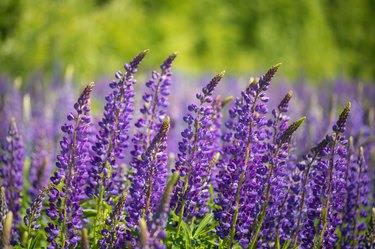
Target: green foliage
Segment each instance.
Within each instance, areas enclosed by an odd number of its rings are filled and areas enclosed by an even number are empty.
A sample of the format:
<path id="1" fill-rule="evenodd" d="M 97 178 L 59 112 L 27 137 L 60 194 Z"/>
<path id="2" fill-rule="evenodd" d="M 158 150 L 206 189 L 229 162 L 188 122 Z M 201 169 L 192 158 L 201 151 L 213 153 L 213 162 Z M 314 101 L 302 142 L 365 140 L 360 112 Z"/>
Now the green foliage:
<path id="1" fill-rule="evenodd" d="M 218 242 L 219 240 L 214 234 L 216 223 L 214 219 L 212 213 L 208 213 L 203 219 L 196 223 L 194 221 L 190 224 L 189 224 L 182 220 L 181 227 L 181 231 L 177 237 L 176 232 L 177 228 L 176 224 L 179 220 L 179 216 L 177 216 L 172 210 L 170 220 L 167 227 L 167 233 L 168 235 L 165 242 L 168 248 L 213 248 L 220 245 Z"/>
<path id="2" fill-rule="evenodd" d="M 374 67 L 375 51 L 375 22 L 371 15 L 375 9 L 375 3 L 370 0 L 329 1 L 325 0 L 307 1 L 292 1 L 282 0 L 268 1 L 256 0 L 248 1 L 200 0 L 182 1 L 164 0 L 156 1 L 152 0 L 130 1 L 113 0 L 63 1 L 41 0 L 36 4 L 32 1 L 23 0 L 11 1 L 7 0 L 0 3 L 0 39 L 0 67 L 3 72 L 13 75 L 29 76 L 37 70 L 51 73 L 72 64 L 84 83 L 122 64 L 125 58 L 134 56 L 140 49 L 149 48 L 156 53 L 145 62 L 154 65 L 165 58 L 159 57 L 174 51 L 180 51 L 181 55 L 176 66 L 182 70 L 199 72 L 203 69 L 217 71 L 224 69 L 234 73 L 249 72 L 249 69 L 259 71 L 277 61 L 282 61 L 287 65 L 285 73 L 291 77 L 307 76 L 314 78 L 328 78 L 340 75 L 365 79 L 373 79 L 375 75 Z"/>

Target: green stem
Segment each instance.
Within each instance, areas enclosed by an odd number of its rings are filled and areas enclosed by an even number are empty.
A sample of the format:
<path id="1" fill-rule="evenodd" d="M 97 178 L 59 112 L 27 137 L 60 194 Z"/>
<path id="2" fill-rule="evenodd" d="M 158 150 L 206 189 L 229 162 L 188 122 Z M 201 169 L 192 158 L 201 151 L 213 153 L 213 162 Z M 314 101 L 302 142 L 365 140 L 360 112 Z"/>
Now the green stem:
<path id="1" fill-rule="evenodd" d="M 178 225 L 176 233 L 176 237 L 178 237 L 179 233 L 180 233 L 182 220 L 183 215 L 185 207 L 185 200 L 183 199 L 181 204 L 181 208 L 180 212 L 179 217 Z"/>

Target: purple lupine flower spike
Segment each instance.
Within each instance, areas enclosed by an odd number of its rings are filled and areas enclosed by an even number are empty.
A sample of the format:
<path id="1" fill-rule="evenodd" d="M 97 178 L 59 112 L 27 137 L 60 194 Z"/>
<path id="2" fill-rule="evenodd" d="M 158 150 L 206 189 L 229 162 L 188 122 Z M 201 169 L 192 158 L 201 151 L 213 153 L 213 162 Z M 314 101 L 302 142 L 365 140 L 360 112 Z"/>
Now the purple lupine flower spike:
<path id="1" fill-rule="evenodd" d="M 171 206 L 179 216 L 180 220 L 177 231 L 178 235 L 181 224 L 181 219 L 195 216 L 201 219 L 208 211 L 206 206 L 209 196 L 208 191 L 209 183 L 206 181 L 210 180 L 207 170 L 210 166 L 210 162 L 220 148 L 214 148 L 212 144 L 216 135 L 214 127 L 218 122 L 214 119 L 215 111 L 212 104 L 213 100 L 211 96 L 214 89 L 223 77 L 225 73 L 224 71 L 212 78 L 208 85 L 202 89 L 202 93 L 198 93 L 196 97 L 200 102 L 198 105 L 192 104 L 188 106 L 189 113 L 182 118 L 187 124 L 187 128 L 181 134 L 183 139 L 179 144 L 179 153 L 176 162 L 176 171 L 180 171 L 180 176 L 172 198 L 172 202 Z"/>
<path id="2" fill-rule="evenodd" d="M 318 145 L 312 148 L 310 153 L 304 156 L 304 161 L 299 162 L 293 173 L 291 177 L 292 182 L 290 183 L 290 187 L 291 193 L 288 198 L 287 212 L 294 214 L 294 217 L 290 219 L 290 223 L 292 223 L 292 234 L 291 241 L 295 247 L 299 242 L 299 238 L 305 239 L 310 236 L 312 236 L 311 240 L 312 242 L 314 234 L 310 230 L 306 230 L 307 233 L 305 234 L 300 231 L 303 220 L 303 216 L 304 212 L 308 212 L 309 218 L 319 216 L 318 211 L 313 209 L 305 211 L 307 203 L 314 203 L 314 199 L 308 198 L 309 192 L 307 192 L 308 187 L 311 185 L 309 177 L 310 177 L 312 169 L 314 169 L 317 165 L 321 165 L 321 157 L 327 156 L 327 150 L 328 140 L 324 138 Z M 314 225 L 313 222 L 306 225 Z M 297 212 L 295 210 L 297 206 Z"/>
<path id="3" fill-rule="evenodd" d="M 360 146 L 358 156 L 352 154 L 348 158 L 346 180 L 346 198 L 343 213 L 343 222 L 340 226 L 342 235 L 341 244 L 341 248 L 364 247 L 364 240 L 363 236 L 360 236 L 366 228 L 366 224 L 361 222 L 359 218 L 368 216 L 366 210 L 369 204 L 368 201 L 369 187 L 370 179 L 368 175 L 366 162 L 364 156 L 363 147 Z M 351 137 L 348 148 L 348 155 L 353 149 L 353 141 Z"/>
<path id="4" fill-rule="evenodd" d="M 117 81 L 113 81 L 109 84 L 113 91 L 105 97 L 107 102 L 104 111 L 103 119 L 98 123 L 100 128 L 97 135 L 97 141 L 92 148 L 95 155 L 91 158 L 90 178 L 89 187 L 86 188 L 86 193 L 89 197 L 96 195 L 102 200 L 106 200 L 110 202 L 110 197 L 118 195 L 123 188 L 122 172 L 118 160 L 124 159 L 123 152 L 128 146 L 128 133 L 134 107 L 134 90 L 133 85 L 137 82 L 132 75 L 136 72 L 139 65 L 148 52 L 147 49 L 136 56 L 129 64 L 124 64 L 125 72 L 124 74 L 119 71 L 115 74 Z"/>
<path id="5" fill-rule="evenodd" d="M 167 166 L 168 158 L 166 152 L 165 153 L 167 135 L 170 128 L 170 120 L 168 116 L 164 121 L 159 131 L 155 136 L 146 150 L 137 160 L 132 162 L 132 167 L 137 170 L 130 179 L 131 183 L 129 199 L 127 201 L 127 211 L 129 215 L 126 220 L 127 222 L 127 227 L 131 229 L 137 229 L 136 227 L 140 218 L 143 218 L 147 220 L 151 219 L 153 214 L 157 211 L 158 206 L 157 206 L 161 199 L 166 182 Z M 129 233 L 127 239 L 127 240 L 134 245 L 136 240 Z"/>
<path id="6" fill-rule="evenodd" d="M 144 104 L 140 111 L 142 115 L 135 124 L 138 129 L 132 140 L 134 148 L 131 152 L 133 158 L 130 164 L 131 168 L 135 173 L 129 179 L 133 184 L 127 202 L 128 202 L 127 209 L 129 213 L 134 214 L 134 218 L 129 218 L 128 225 L 130 227 L 137 225 L 140 215 L 148 221 L 151 213 L 155 212 L 165 185 L 167 168 L 167 156 L 165 152 L 161 153 L 156 162 L 147 161 L 155 151 L 151 151 L 159 148 L 154 147 L 161 142 L 163 147 L 167 147 L 162 140 L 170 126 L 169 122 L 169 118 L 165 118 L 167 108 L 169 104 L 167 98 L 169 94 L 169 87 L 172 83 L 172 79 L 171 66 L 177 54 L 173 53 L 161 64 L 161 74 L 153 70 L 152 77 L 145 85 L 150 90 L 145 92 L 143 96 Z M 159 131 L 159 133 L 151 140 L 154 135 L 154 133 Z M 146 195 L 141 197 L 144 190 Z M 142 182 L 145 186 L 141 187 Z"/>
<path id="7" fill-rule="evenodd" d="M 109 216 L 109 217 L 106 221 L 107 228 L 102 229 L 101 232 L 102 238 L 97 242 L 101 249 L 109 249 L 118 247 L 122 248 L 126 246 L 125 242 L 126 226 L 123 224 L 125 220 L 125 207 L 127 195 L 123 193 L 120 198 L 114 206 L 112 211 Z"/>
<path id="8" fill-rule="evenodd" d="M 12 244 L 14 244 L 18 241 L 19 237 L 17 231 L 17 227 L 21 221 L 20 211 L 21 207 L 20 200 L 21 202 L 21 193 L 23 186 L 23 177 L 24 155 L 24 147 L 14 118 L 12 118 L 10 122 L 6 143 L 3 147 L 1 152 L 0 171 L 0 186 L 4 187 L 5 191 L 5 199 L 7 202 L 7 207 L 13 214 L 12 237 Z"/>
<path id="9" fill-rule="evenodd" d="M 351 106 L 350 101 L 341 113 L 337 122 L 332 126 L 333 134 L 328 136 L 330 151 L 328 161 L 328 167 L 324 173 L 329 176 L 326 180 L 327 186 L 324 192 L 324 199 L 321 211 L 320 222 L 321 227 L 320 232 L 316 234 L 315 239 L 314 246 L 320 247 L 323 243 L 328 248 L 333 248 L 339 236 L 335 233 L 336 227 L 340 225 L 342 221 L 341 212 L 343 211 L 344 199 L 346 193 L 345 182 L 345 166 L 347 163 L 347 151 L 346 146 L 348 142 L 344 134 L 346 122 L 348 118 Z"/>
<path id="10" fill-rule="evenodd" d="M 30 206 L 26 211 L 26 215 L 24 218 L 24 222 L 27 228 L 27 236 L 31 237 L 31 232 L 39 230 L 41 226 L 40 224 L 37 224 L 37 221 L 41 215 L 42 208 L 45 198 L 48 193 L 49 189 L 52 185 L 51 183 L 51 186 L 47 186 L 41 189 L 39 193 L 33 201 Z"/>
<path id="11" fill-rule="evenodd" d="M 165 249 L 166 247 L 161 241 L 166 238 L 166 233 L 165 231 L 167 223 L 169 212 L 172 191 L 176 183 L 180 172 L 175 172 L 172 176 L 167 185 L 164 191 L 157 210 L 152 219 L 152 220 L 147 223 L 141 218 L 140 225 L 141 236 L 139 241 L 141 245 L 138 245 L 134 248 L 138 249 L 145 248 Z"/>
<path id="12" fill-rule="evenodd" d="M 130 123 L 133 117 L 134 105 L 134 85 L 136 81 L 133 75 L 137 72 L 137 69 L 141 62 L 147 54 L 149 50 L 145 50 L 140 53 L 128 64 L 124 65 L 125 70 L 124 74 L 119 71 L 115 74 L 117 81 L 113 80 L 109 85 L 113 90 L 106 98 L 106 103 L 102 120 L 99 123 L 99 130 L 96 136 L 97 142 L 92 146 L 93 154 L 91 158 L 91 166 L 89 170 L 89 183 L 85 190 L 88 197 L 97 196 L 97 214 L 94 226 L 94 243 L 97 244 L 97 234 L 99 234 L 106 218 L 103 213 L 103 202 L 105 201 L 114 206 L 113 198 L 121 193 L 125 189 L 122 169 L 120 166 L 120 160 L 124 159 L 124 151 L 128 145 Z"/>
<path id="13" fill-rule="evenodd" d="M 87 165 L 89 161 L 89 155 L 88 132 L 91 121 L 89 100 L 94 84 L 91 83 L 87 85 L 74 105 L 75 113 L 69 113 L 67 116 L 68 122 L 63 125 L 61 129 L 64 135 L 60 143 L 61 151 L 57 158 L 56 166 L 59 170 L 51 176 L 51 181 L 55 186 L 50 188 L 49 193 L 49 199 L 50 205 L 46 212 L 51 220 L 45 230 L 48 234 L 47 240 L 51 245 L 47 248 L 54 248 L 59 247 L 63 248 L 67 247 L 71 248 L 77 246 L 80 239 L 83 221 L 82 218 L 83 214 L 80 202 L 85 199 L 85 185 L 88 179 L 87 169 Z"/>
<path id="14" fill-rule="evenodd" d="M 220 224 L 216 227 L 218 236 L 225 240 L 226 246 L 231 247 L 235 238 L 239 242 L 241 246 L 247 246 L 249 242 L 248 235 L 250 226 L 254 221 L 260 208 L 258 197 L 263 193 L 265 177 L 267 169 L 262 161 L 262 155 L 266 148 L 265 142 L 270 138 L 271 133 L 266 128 L 269 123 L 265 116 L 268 111 L 266 104 L 269 100 L 264 91 L 268 89 L 270 82 L 280 65 L 276 65 L 269 70 L 257 80 L 251 81 L 247 88 L 241 93 L 241 97 L 236 99 L 234 107 L 231 108 L 229 112 L 230 118 L 224 123 L 227 129 L 222 138 L 224 144 L 222 153 L 222 157 L 218 164 L 219 172 L 216 178 L 215 190 L 218 194 L 215 202 L 218 207 L 214 212 L 215 218 Z"/>

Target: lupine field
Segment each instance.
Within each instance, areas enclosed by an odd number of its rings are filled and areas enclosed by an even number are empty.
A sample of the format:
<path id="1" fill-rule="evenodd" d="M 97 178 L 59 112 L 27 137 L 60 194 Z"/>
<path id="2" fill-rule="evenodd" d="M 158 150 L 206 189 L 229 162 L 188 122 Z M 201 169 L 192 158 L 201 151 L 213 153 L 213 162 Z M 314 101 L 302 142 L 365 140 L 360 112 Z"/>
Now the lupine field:
<path id="1" fill-rule="evenodd" d="M 64 82 L 56 80 L 39 88 L 20 88 L 16 81 L 0 77 L 0 248 L 276 248 L 317 248 L 375 248 L 374 174 L 375 170 L 375 86 L 338 80 L 332 84 L 309 88 L 304 84 L 273 83 L 280 81 L 276 72 L 284 67 L 279 64 L 264 70 L 264 74 L 244 81 L 226 76 L 224 71 L 217 74 L 203 77 L 202 88 L 192 89 L 180 75 L 172 75 L 173 62 L 178 56 L 173 52 L 156 70 L 149 72 L 142 68 L 142 62 L 150 56 L 147 49 L 139 53 L 114 75 L 114 80 L 108 83 L 89 83 L 79 92 L 75 92 L 68 76 Z"/>

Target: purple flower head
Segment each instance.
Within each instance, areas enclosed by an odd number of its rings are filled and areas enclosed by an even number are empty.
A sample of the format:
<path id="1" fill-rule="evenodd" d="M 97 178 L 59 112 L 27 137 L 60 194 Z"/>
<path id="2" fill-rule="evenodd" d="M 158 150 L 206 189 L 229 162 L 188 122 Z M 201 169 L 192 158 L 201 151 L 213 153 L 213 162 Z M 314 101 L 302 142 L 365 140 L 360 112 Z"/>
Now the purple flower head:
<path id="1" fill-rule="evenodd" d="M 348 162 L 347 153 L 347 140 L 343 133 L 345 129 L 345 125 L 350 109 L 350 102 L 340 115 L 338 120 L 333 127 L 333 133 L 325 138 L 326 141 L 321 143 L 316 147 L 312 149 L 313 153 L 322 150 L 312 158 L 311 161 L 316 161 L 316 165 L 310 163 L 308 164 L 314 166 L 308 176 L 311 180 L 308 186 L 310 190 L 306 195 L 306 201 L 307 217 L 304 222 L 303 229 L 301 236 L 302 248 L 320 247 L 323 243 L 328 248 L 333 248 L 339 236 L 335 233 L 336 228 L 342 223 L 342 213 L 344 209 L 344 198 L 346 194 L 345 172 Z M 294 243 L 297 243 L 297 232 L 294 236 Z M 302 207 L 298 215 L 302 215 L 302 211 L 305 207 Z M 316 227 L 316 220 L 319 220 L 319 225 Z"/>
<path id="2" fill-rule="evenodd" d="M 12 244 L 14 244 L 19 238 L 17 231 L 17 225 L 19 225 L 21 221 L 20 211 L 21 207 L 20 201 L 21 199 L 21 193 L 23 186 L 23 177 L 24 155 L 24 148 L 22 140 L 16 125 L 15 119 L 11 118 L 10 124 L 7 137 L 6 138 L 6 142 L 2 149 L 0 156 L 0 186 L 5 189 L 5 198 L 7 207 L 13 214 L 12 237 Z"/>
<path id="3" fill-rule="evenodd" d="M 122 248 L 126 246 L 125 241 L 125 235 L 127 234 L 126 227 L 124 224 L 125 218 L 124 214 L 125 210 L 126 198 L 126 194 L 123 194 L 114 206 L 113 209 L 105 223 L 106 223 L 106 227 L 100 231 L 102 236 L 100 240 L 98 241 L 98 245 L 103 249 L 118 248 Z"/>
<path id="4" fill-rule="evenodd" d="M 161 199 L 166 182 L 167 164 L 168 159 L 165 151 L 167 135 L 170 128 L 170 121 L 168 116 L 163 123 L 159 131 L 152 140 L 145 152 L 136 160 L 132 161 L 131 165 L 135 171 L 133 175 L 130 178 L 131 185 L 129 198 L 127 200 L 127 213 L 129 213 L 129 217 L 127 217 L 127 225 L 129 229 L 137 229 L 138 222 L 141 217 L 147 220 L 150 220 L 155 212 L 156 212 Z M 132 237 L 131 237 L 126 239 L 134 241 Z"/>
<path id="5" fill-rule="evenodd" d="M 343 210 L 343 218 L 342 223 L 340 226 L 340 230 L 342 234 L 341 247 L 344 248 L 349 248 L 354 245 L 362 247 L 364 246 L 363 236 L 361 236 L 366 228 L 366 224 L 360 221 L 362 218 L 367 216 L 366 210 L 369 205 L 368 199 L 370 178 L 367 171 L 367 165 L 364 156 L 363 148 L 360 146 L 358 155 L 354 154 L 353 140 L 351 136 L 348 145 L 348 153 L 345 177 L 346 189 L 346 195 L 345 204 Z"/>
<path id="6" fill-rule="evenodd" d="M 29 237 L 31 231 L 33 230 L 35 231 L 40 229 L 41 225 L 36 223 L 40 216 L 41 216 L 42 206 L 50 187 L 48 186 L 43 188 L 41 188 L 39 193 L 33 201 L 30 206 L 26 211 L 26 215 L 24 218 L 24 222 L 26 226 L 29 229 L 27 230 Z"/>
<path id="7" fill-rule="evenodd" d="M 215 200 L 217 207 L 215 211 L 215 219 L 220 223 L 217 228 L 217 233 L 222 239 L 226 239 L 227 246 L 231 248 L 234 238 L 243 246 L 247 246 L 249 242 L 247 236 L 250 228 L 260 210 L 261 197 L 265 186 L 268 169 L 265 164 L 274 160 L 265 153 L 269 150 L 275 152 L 275 145 L 268 145 L 268 141 L 272 141 L 272 133 L 269 128 L 275 123 L 268 120 L 265 115 L 268 113 L 267 105 L 268 99 L 264 92 L 268 87 L 279 66 L 277 65 L 269 70 L 257 80 L 251 81 L 247 88 L 241 93 L 241 97 L 236 99 L 234 107 L 229 110 L 229 119 L 225 122 L 226 130 L 222 136 L 224 144 L 222 152 L 222 159 L 218 162 L 219 172 L 216 178 L 215 190 L 218 194 Z"/>
<path id="8" fill-rule="evenodd" d="M 160 128 L 166 116 L 166 110 L 169 104 L 168 97 L 170 93 L 169 89 L 172 83 L 172 74 L 171 69 L 172 63 L 176 57 L 176 53 L 172 53 L 160 66 L 161 70 L 161 74 L 155 71 L 152 72 L 152 76 L 150 80 L 145 83 L 147 89 L 143 96 L 144 104 L 140 110 L 142 117 L 138 119 L 135 125 L 138 129 L 138 131 L 135 135 L 132 140 L 134 148 L 131 152 L 134 160 L 145 151 L 151 142 L 151 138 Z"/>
<path id="9" fill-rule="evenodd" d="M 166 233 L 165 231 L 167 223 L 169 212 L 171 197 L 173 190 L 175 184 L 176 184 L 178 177 L 178 172 L 175 172 L 172 176 L 167 185 L 164 191 L 157 210 L 152 219 L 146 224 L 145 220 L 141 219 L 139 223 L 140 227 L 141 236 L 138 240 L 138 245 L 134 248 L 148 248 L 165 249 L 166 247 L 161 241 L 166 238 Z"/>
<path id="10" fill-rule="evenodd" d="M 218 116 L 217 112 L 218 103 L 213 105 L 212 92 L 224 75 L 224 71 L 214 77 L 205 88 L 203 88 L 202 93 L 197 93 L 196 98 L 200 101 L 199 105 L 193 104 L 188 106 L 188 113 L 182 118 L 187 125 L 181 134 L 182 140 L 179 144 L 179 153 L 176 162 L 176 171 L 180 171 L 180 177 L 173 195 L 171 206 L 181 218 L 186 218 L 195 216 L 199 218 L 203 217 L 208 211 L 207 206 L 207 201 L 209 197 L 210 172 L 207 170 L 213 167 L 209 163 L 220 149 L 213 146 L 218 143 L 214 139 L 218 139 L 217 132 L 217 125 L 220 125 L 217 120 Z"/>
<path id="11" fill-rule="evenodd" d="M 128 141 L 129 137 L 128 133 L 134 107 L 134 90 L 133 86 L 136 82 L 133 76 L 137 71 L 137 67 L 149 51 L 147 49 L 136 56 L 129 64 L 125 64 L 125 73 L 117 72 L 115 76 L 117 80 L 113 81 L 108 85 L 113 89 L 110 94 L 106 96 L 106 103 L 102 120 L 99 123 L 99 130 L 96 137 L 97 141 L 92 147 L 94 154 L 91 159 L 92 166 L 89 171 L 90 176 L 89 185 L 86 189 L 86 193 L 89 198 L 96 194 L 99 198 L 111 202 L 110 197 L 118 195 L 123 189 L 122 170 L 118 161 L 124 158 L 123 152 L 128 146 Z"/>
<path id="12" fill-rule="evenodd" d="M 87 85 L 74 105 L 75 113 L 69 113 L 67 117 L 68 122 L 61 127 L 64 135 L 60 143 L 61 151 L 57 158 L 56 166 L 59 170 L 52 175 L 51 180 L 56 187 L 49 190 L 49 199 L 50 205 L 46 212 L 51 221 L 45 230 L 49 235 L 47 239 L 51 246 L 55 247 L 60 246 L 64 248 L 65 246 L 72 247 L 76 247 L 80 239 L 80 232 L 82 228 L 83 217 L 81 202 L 86 198 L 85 191 L 85 185 L 88 179 L 87 167 L 89 160 L 89 153 L 88 134 L 91 121 L 89 100 L 94 84 L 91 83 Z M 61 240 L 55 240 L 59 236 Z M 56 221 L 60 226 L 55 225 Z"/>

